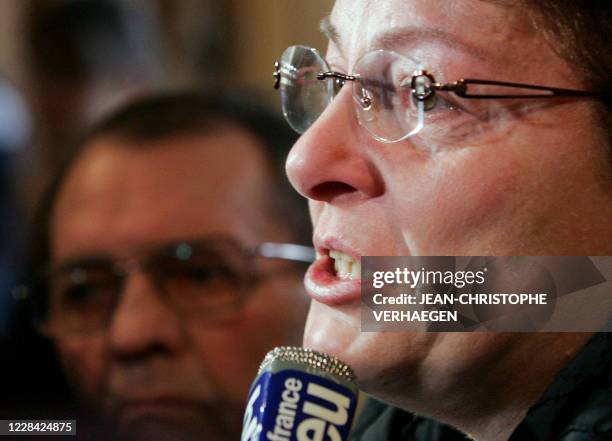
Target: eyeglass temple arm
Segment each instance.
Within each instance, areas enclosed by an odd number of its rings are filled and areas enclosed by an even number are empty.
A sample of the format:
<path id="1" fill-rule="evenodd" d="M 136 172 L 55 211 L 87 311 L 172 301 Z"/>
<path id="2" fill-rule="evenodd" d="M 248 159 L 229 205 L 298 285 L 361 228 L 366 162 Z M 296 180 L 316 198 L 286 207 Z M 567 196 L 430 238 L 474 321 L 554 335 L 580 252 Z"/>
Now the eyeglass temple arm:
<path id="1" fill-rule="evenodd" d="M 432 83 L 431 90 L 450 91 L 463 98 L 494 99 L 533 98 L 568 97 L 579 97 L 601 99 L 612 99 L 612 93 L 607 93 L 561 88 L 555 88 L 544 86 L 519 83 L 474 79 L 461 79 L 453 83 Z M 487 85 L 543 91 L 548 93 L 536 94 L 488 94 L 468 93 L 468 87 L 470 84 L 475 85 Z M 344 81 L 355 81 L 359 77 L 352 75 L 348 75 L 332 71 L 317 73 L 317 80 L 323 80 L 329 78 L 334 78 Z M 274 81 L 273 85 L 276 90 L 280 87 L 281 74 L 280 70 L 281 66 L 279 60 L 274 63 L 275 69 L 273 73 Z M 425 94 L 424 98 L 429 94 Z"/>
<path id="2" fill-rule="evenodd" d="M 526 98 L 570 97 L 601 98 L 609 98 L 610 94 L 572 89 L 557 88 L 519 83 L 505 82 L 475 79 L 461 79 L 456 82 L 443 84 L 437 83 L 432 84 L 433 90 L 449 91 L 454 93 L 463 98 L 495 99 Z M 469 93 L 469 84 L 476 85 L 491 85 L 512 88 L 544 91 L 548 93 L 536 94 L 487 94 Z M 322 80 L 329 78 L 335 78 L 344 81 L 356 81 L 359 77 L 352 75 L 348 75 L 332 71 L 317 73 L 317 79 Z"/>
<path id="3" fill-rule="evenodd" d="M 462 79 L 452 83 L 443 84 L 437 83 L 432 84 L 432 90 L 450 91 L 463 98 L 494 99 L 531 98 L 570 97 L 580 97 L 602 99 L 609 99 L 611 95 L 604 93 L 580 90 L 559 88 L 527 84 L 476 79 Z M 487 94 L 469 93 L 469 85 L 491 85 L 512 88 L 542 91 L 547 93 L 536 94 Z"/>
<path id="4" fill-rule="evenodd" d="M 315 259 L 315 252 L 312 247 L 294 244 L 284 243 L 277 243 L 267 242 L 260 244 L 256 251 L 260 255 L 269 258 L 274 258 L 309 263 L 313 262 Z"/>

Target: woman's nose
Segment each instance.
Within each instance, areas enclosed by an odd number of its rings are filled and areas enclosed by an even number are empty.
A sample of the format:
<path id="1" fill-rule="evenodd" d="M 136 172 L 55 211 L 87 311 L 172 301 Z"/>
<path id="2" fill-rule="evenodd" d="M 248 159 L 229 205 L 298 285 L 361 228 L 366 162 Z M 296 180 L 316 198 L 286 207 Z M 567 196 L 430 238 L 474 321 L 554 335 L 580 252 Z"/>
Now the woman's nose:
<path id="1" fill-rule="evenodd" d="M 348 199 L 353 200 L 370 198 L 378 196 L 385 190 L 379 173 L 368 154 L 367 147 L 371 143 L 357 121 L 352 105 L 352 98 L 349 87 L 345 87 L 309 129 L 304 133 L 291 150 L 287 159 L 286 168 L 289 179 L 298 192 L 309 199 L 330 203 Z"/>

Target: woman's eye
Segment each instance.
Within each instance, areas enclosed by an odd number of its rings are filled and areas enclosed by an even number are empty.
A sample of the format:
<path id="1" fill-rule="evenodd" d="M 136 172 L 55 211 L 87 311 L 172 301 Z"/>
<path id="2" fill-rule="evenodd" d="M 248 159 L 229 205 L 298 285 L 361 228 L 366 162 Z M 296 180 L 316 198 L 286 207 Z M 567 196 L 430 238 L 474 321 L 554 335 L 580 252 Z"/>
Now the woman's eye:
<path id="1" fill-rule="evenodd" d="M 428 98 L 424 102 L 424 107 L 426 111 L 438 110 L 453 111 L 467 110 L 457 102 L 458 101 L 446 93 L 437 93 L 439 92 L 433 94 Z"/>

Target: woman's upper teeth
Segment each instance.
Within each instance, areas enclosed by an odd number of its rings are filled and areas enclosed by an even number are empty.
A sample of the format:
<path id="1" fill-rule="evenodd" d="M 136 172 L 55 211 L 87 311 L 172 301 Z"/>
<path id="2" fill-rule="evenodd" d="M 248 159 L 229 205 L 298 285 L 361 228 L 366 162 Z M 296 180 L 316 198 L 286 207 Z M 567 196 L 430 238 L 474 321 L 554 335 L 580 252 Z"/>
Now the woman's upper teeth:
<path id="1" fill-rule="evenodd" d="M 336 274 L 339 278 L 348 279 L 359 279 L 361 274 L 361 267 L 360 262 L 356 262 L 349 256 L 345 254 L 335 250 L 330 250 L 329 255 L 334 261 L 334 267 Z"/>

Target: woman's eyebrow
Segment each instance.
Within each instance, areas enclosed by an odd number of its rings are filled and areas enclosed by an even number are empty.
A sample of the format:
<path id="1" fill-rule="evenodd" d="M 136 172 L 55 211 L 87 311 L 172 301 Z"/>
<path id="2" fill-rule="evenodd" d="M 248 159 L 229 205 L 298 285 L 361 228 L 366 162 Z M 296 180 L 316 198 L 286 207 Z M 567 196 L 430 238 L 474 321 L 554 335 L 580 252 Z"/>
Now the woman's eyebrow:
<path id="1" fill-rule="evenodd" d="M 397 27 L 388 29 L 376 36 L 370 44 L 368 50 L 384 49 L 389 50 L 394 50 L 407 44 L 422 41 L 437 41 L 442 43 L 449 47 L 464 52 L 482 60 L 492 59 L 492 55 L 484 49 L 471 44 L 462 40 L 457 36 L 442 30 L 432 28 L 407 26 L 409 27 Z M 320 31 L 340 49 L 342 49 L 341 38 L 337 28 L 331 21 L 329 16 L 322 19 L 320 23 Z"/>
<path id="2" fill-rule="evenodd" d="M 407 27 L 397 27 L 388 29 L 376 36 L 373 40 L 370 46 L 370 50 L 382 49 L 393 50 L 410 43 L 425 41 L 437 41 L 449 47 L 466 53 L 484 60 L 492 57 L 485 49 L 466 42 L 457 36 L 443 30 L 426 27 L 417 27 L 409 26 Z"/>
<path id="3" fill-rule="evenodd" d="M 341 47 L 341 43 L 339 34 L 336 27 L 332 24 L 329 16 L 327 16 L 321 20 L 319 28 L 320 30 L 328 40 L 330 40 L 339 48 Z"/>

